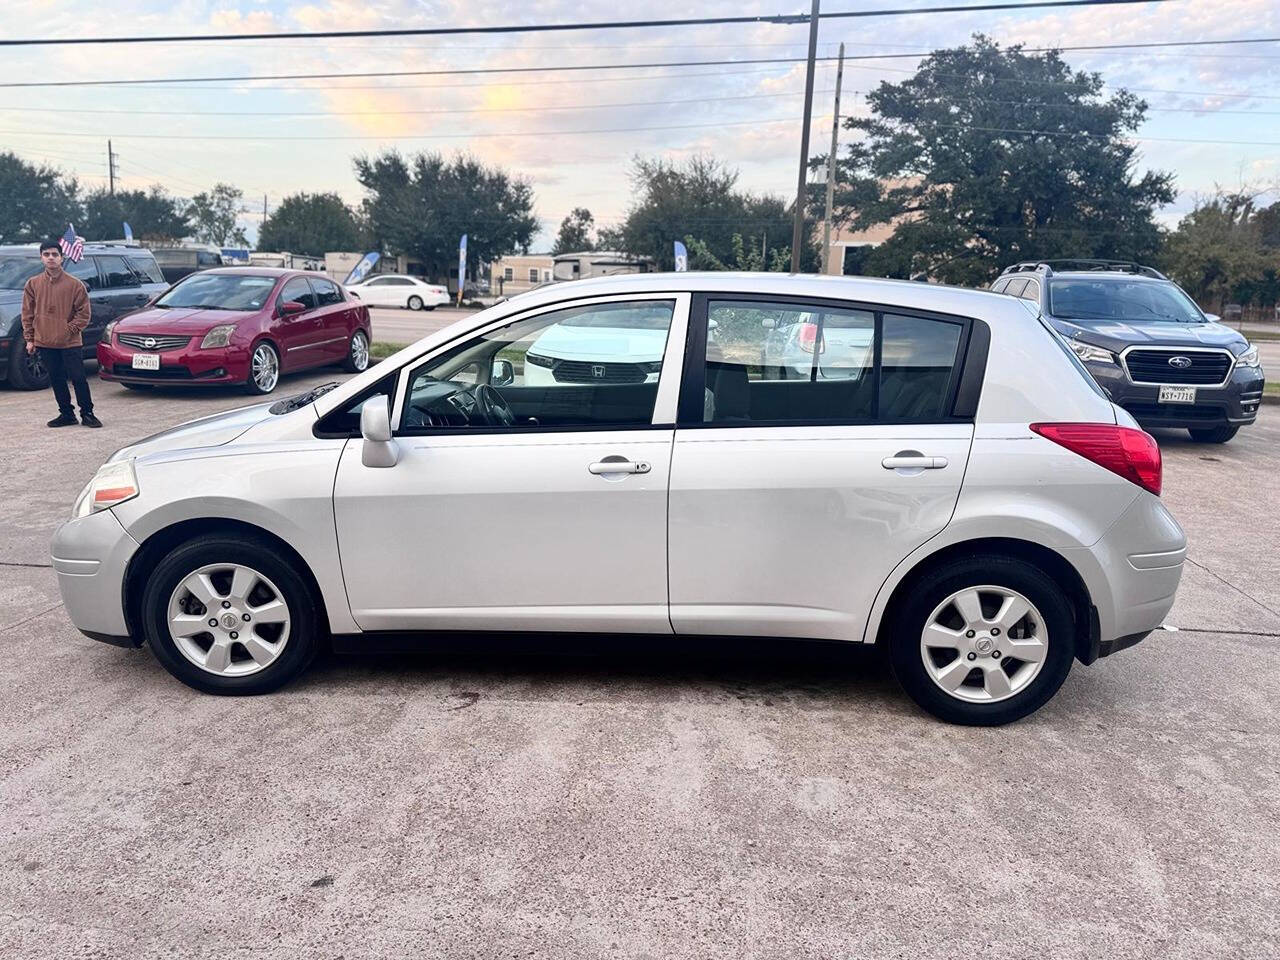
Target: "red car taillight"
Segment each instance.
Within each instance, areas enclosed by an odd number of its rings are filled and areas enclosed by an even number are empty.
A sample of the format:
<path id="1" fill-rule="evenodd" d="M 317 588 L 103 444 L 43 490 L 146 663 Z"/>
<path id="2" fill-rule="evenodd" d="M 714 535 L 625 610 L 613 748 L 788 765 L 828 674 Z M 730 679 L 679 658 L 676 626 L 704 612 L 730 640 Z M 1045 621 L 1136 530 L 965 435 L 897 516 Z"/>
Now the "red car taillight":
<path id="1" fill-rule="evenodd" d="M 1034 432 L 1109 470 L 1158 496 L 1162 488 L 1162 459 L 1158 445 L 1153 437 L 1141 430 L 1110 424 L 1084 423 L 1032 423 L 1029 428 Z"/>
<path id="2" fill-rule="evenodd" d="M 796 334 L 796 342 L 798 346 L 807 352 L 812 352 L 817 341 L 818 331 L 818 325 L 810 322 L 798 323 Z M 826 344 L 819 344 L 819 353 L 824 352 Z"/>

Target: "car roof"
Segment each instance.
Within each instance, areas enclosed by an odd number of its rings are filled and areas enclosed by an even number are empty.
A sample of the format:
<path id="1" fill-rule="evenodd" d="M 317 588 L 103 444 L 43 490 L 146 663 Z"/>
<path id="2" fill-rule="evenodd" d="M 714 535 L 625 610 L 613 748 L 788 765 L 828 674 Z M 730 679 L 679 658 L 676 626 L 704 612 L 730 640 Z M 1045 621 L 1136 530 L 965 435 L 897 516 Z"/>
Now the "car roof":
<path id="1" fill-rule="evenodd" d="M 1166 277 L 1151 277 L 1120 270 L 1112 271 L 1090 270 L 1078 270 L 1076 271 L 1055 271 L 1048 279 L 1096 279 L 1133 281 L 1151 283 L 1172 283 Z M 1018 276 L 1018 274 L 1011 274 L 1008 276 Z M 1023 274 L 1027 276 L 1035 276 Z"/>
<path id="2" fill-rule="evenodd" d="M 288 268 L 257 266 L 227 266 L 225 267 L 215 267 L 200 271 L 191 275 L 231 275 L 272 277 L 276 278 L 285 277 L 304 276 L 332 280 L 332 278 L 319 271 L 311 271 Z"/>
<path id="3" fill-rule="evenodd" d="M 151 249 L 133 244 L 102 242 L 84 242 L 83 247 L 85 253 L 110 253 L 126 255 L 137 255 L 144 254 L 149 257 L 153 255 Z M 30 244 L 20 244 L 0 245 L 0 255 L 39 255 L 39 242 Z"/>

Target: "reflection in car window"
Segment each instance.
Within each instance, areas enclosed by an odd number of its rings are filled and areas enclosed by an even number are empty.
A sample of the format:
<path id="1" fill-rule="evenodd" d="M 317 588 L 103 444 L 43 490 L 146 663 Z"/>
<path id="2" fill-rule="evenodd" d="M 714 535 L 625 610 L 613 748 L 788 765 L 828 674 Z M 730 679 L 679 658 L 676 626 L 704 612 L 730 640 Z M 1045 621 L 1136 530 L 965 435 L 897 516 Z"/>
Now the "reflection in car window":
<path id="1" fill-rule="evenodd" d="M 0 289 L 21 290 L 29 278 L 39 273 L 43 268 L 40 258 L 23 256 L 21 257 L 6 257 L 0 258 Z"/>
<path id="2" fill-rule="evenodd" d="M 196 307 L 227 310 L 254 311 L 261 309 L 275 286 L 275 278 L 267 276 L 220 274 L 195 274 L 184 279 L 157 300 L 156 306 L 163 308 Z"/>
<path id="3" fill-rule="evenodd" d="M 127 261 L 131 268 L 145 281 L 156 283 L 164 283 L 163 276 L 156 262 L 148 257 L 128 257 Z"/>
<path id="4" fill-rule="evenodd" d="M 307 309 L 313 309 L 316 305 L 315 298 L 305 277 L 295 277 L 287 282 L 280 295 L 280 302 L 299 302 Z"/>
<path id="5" fill-rule="evenodd" d="M 98 256 L 99 267 L 105 279 L 105 287 L 110 288 L 130 287 L 139 285 L 139 278 L 130 270 L 122 256 Z"/>
<path id="6" fill-rule="evenodd" d="M 963 324 L 897 314 L 882 314 L 879 319 L 882 341 L 880 370 L 875 367 L 877 316 L 873 311 L 802 304 L 730 301 L 709 304 L 702 423 L 800 423 L 934 420 L 944 416 Z"/>
<path id="7" fill-rule="evenodd" d="M 586 305 L 530 316 L 471 339 L 416 369 L 411 375 L 400 427 L 408 432 L 446 428 L 485 427 L 516 430 L 649 424 L 652 419 L 667 338 L 674 310 L 674 301 L 660 300 Z"/>
<path id="8" fill-rule="evenodd" d="M 1150 322 L 1205 323 L 1206 319 L 1194 302 L 1173 283 L 1144 280 L 1124 280 L 1112 278 L 1053 279 L 1049 285 L 1050 314 L 1061 319 L 1085 319 L 1138 320 Z"/>
<path id="9" fill-rule="evenodd" d="M 310 279 L 319 305 L 324 306 L 336 304 L 343 302 L 343 298 L 336 285 L 326 279 L 314 277 Z"/>
<path id="10" fill-rule="evenodd" d="M 101 289 L 102 285 L 98 272 L 97 265 L 93 257 L 86 257 L 78 263 L 74 263 L 64 260 L 64 270 L 70 275 L 83 282 L 90 291 Z"/>

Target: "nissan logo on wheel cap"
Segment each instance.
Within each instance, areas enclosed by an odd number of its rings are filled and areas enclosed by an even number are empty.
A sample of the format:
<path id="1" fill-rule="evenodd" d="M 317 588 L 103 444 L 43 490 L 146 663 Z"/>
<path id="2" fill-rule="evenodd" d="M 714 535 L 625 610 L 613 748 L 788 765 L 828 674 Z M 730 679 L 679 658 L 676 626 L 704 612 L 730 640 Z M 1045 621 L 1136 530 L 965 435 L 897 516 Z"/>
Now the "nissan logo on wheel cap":
<path id="1" fill-rule="evenodd" d="M 1192 360 L 1188 357 L 1179 355 L 1169 358 L 1168 363 L 1171 366 L 1180 369 L 1184 369 L 1189 368 L 1192 364 Z"/>

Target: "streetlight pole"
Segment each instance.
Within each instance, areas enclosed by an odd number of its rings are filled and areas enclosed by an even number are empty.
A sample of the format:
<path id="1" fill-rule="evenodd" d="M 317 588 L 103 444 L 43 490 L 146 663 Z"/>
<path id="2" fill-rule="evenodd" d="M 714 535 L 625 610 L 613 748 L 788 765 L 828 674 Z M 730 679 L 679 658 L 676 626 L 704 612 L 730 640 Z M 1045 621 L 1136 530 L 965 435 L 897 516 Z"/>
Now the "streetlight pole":
<path id="1" fill-rule="evenodd" d="M 805 206 L 806 182 L 812 107 L 820 0 L 813 0 L 809 26 L 809 37 L 805 93 L 797 192 L 792 239 L 792 273 L 800 273 L 800 258 Z"/>
<path id="2" fill-rule="evenodd" d="M 844 54 L 844 44 L 840 43 L 839 58 L 835 94 L 831 149 L 829 154 L 826 184 L 825 211 L 823 237 L 823 273 L 831 274 L 831 228 L 834 186 L 836 171 L 836 162 L 838 147 L 838 134 L 840 115 L 840 102 Z"/>

